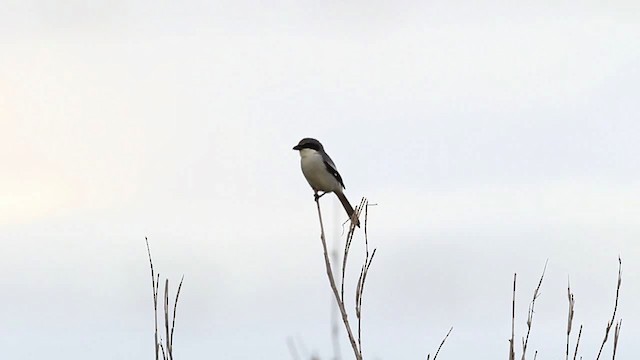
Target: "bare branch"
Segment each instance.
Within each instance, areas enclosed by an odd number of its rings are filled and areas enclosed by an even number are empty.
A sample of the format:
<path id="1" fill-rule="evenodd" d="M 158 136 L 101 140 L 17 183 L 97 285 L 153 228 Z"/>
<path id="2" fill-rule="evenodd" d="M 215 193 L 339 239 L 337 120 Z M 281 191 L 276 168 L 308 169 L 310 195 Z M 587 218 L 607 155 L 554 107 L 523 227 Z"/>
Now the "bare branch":
<path id="1" fill-rule="evenodd" d="M 368 212 L 368 204 L 364 198 L 363 198 L 359 206 L 360 209 L 364 209 L 365 213 L 364 229 L 365 237 L 365 257 L 364 264 L 361 268 L 361 270 L 357 284 L 355 298 L 356 296 L 356 315 L 358 322 L 358 343 L 360 352 L 362 355 L 361 331 L 362 309 L 362 301 L 364 290 L 364 288 L 368 272 L 375 255 L 376 249 L 374 249 L 372 254 L 369 257 L 368 236 L 367 232 Z"/>
<path id="2" fill-rule="evenodd" d="M 155 359 L 159 360 L 159 356 L 160 352 L 159 351 L 158 332 L 157 309 L 158 282 L 156 280 L 149 244 L 147 236 L 145 239 L 148 255 L 150 265 L 152 284 L 153 299 L 154 313 L 154 329 L 155 327 L 154 336 Z M 159 273 L 158 276 L 159 279 Z"/>
<path id="3" fill-rule="evenodd" d="M 436 359 L 442 347 L 446 341 L 453 329 L 453 327 L 451 327 L 441 342 L 433 358 L 433 360 L 437 360 Z M 427 360 L 430 360 L 430 354 L 427 355 Z"/>
<path id="4" fill-rule="evenodd" d="M 518 274 L 514 273 L 512 301 L 512 316 L 511 337 L 509 341 L 510 345 L 509 358 L 509 360 L 515 360 L 514 344 L 515 340 L 515 307 L 516 285 L 516 279 L 517 275 Z"/>
<path id="5" fill-rule="evenodd" d="M 617 346 L 619 338 L 620 328 L 621 330 L 622 319 L 620 319 L 616 325 L 614 332 L 614 338 L 613 349 L 612 360 L 615 360 L 617 351 Z"/>
<path id="6" fill-rule="evenodd" d="M 530 304 L 528 312 L 527 325 L 527 330 L 526 339 L 523 340 L 523 351 L 521 359 L 525 360 L 528 342 L 532 326 L 533 315 L 534 315 L 535 302 L 539 295 L 540 288 L 543 281 L 547 266 L 548 261 L 547 259 L 544 266 L 543 271 L 538 284 L 534 292 L 532 300 Z"/>
<path id="7" fill-rule="evenodd" d="M 566 360 L 570 359 L 569 358 L 570 335 L 572 328 L 572 324 L 574 316 L 574 303 L 575 305 L 574 295 L 570 289 L 570 283 L 568 280 L 567 296 L 568 294 L 568 318 L 567 322 L 566 343 Z M 575 353 L 574 356 L 575 358 Z"/>
<path id="8" fill-rule="evenodd" d="M 616 327 L 613 333 L 613 355 L 612 360 L 616 360 L 616 353 L 618 350 L 618 340 L 620 337 L 620 329 L 622 326 L 622 319 L 620 319 L 616 325 Z"/>
<path id="9" fill-rule="evenodd" d="M 327 275 L 337 304 L 341 313 L 343 322 L 349 338 L 355 356 L 357 360 L 362 360 L 362 356 L 357 345 L 350 326 L 347 313 L 340 293 L 336 285 L 332 270 L 327 247 L 319 200 L 317 196 L 315 200 L 316 201 L 321 231 L 321 239 L 323 250 Z M 356 224 L 352 221 L 349 233 L 351 237 Z"/>
<path id="10" fill-rule="evenodd" d="M 169 280 L 167 279 L 165 280 L 164 299 L 164 309 L 165 319 L 164 317 L 165 325 L 165 333 L 166 351 L 169 359 L 172 360 L 172 351 L 170 342 L 169 319 L 168 300 L 169 296 L 169 292 L 168 288 L 169 284 Z"/>
<path id="11" fill-rule="evenodd" d="M 596 360 L 599 360 L 600 356 L 605 345 L 607 341 L 610 330 L 614 323 L 618 305 L 619 297 L 619 293 L 622 279 L 621 278 L 621 268 L 622 264 L 620 256 L 618 259 L 619 261 L 618 277 L 617 284 L 616 292 L 615 303 L 611 320 L 607 324 L 605 331 L 605 335 L 601 345 L 600 349 L 596 358 Z"/>
<path id="12" fill-rule="evenodd" d="M 179 298 L 181 288 L 183 283 L 184 277 L 184 275 L 183 275 L 179 284 L 176 295 L 174 303 L 173 312 L 173 316 L 172 320 L 170 341 L 171 351 L 173 348 L 173 343 L 175 324 L 177 308 L 177 305 Z M 172 358 L 172 353 L 171 356 Z"/>
<path id="13" fill-rule="evenodd" d="M 156 274 L 153 265 L 148 238 L 146 236 L 145 239 L 150 266 L 152 279 L 153 300 L 154 310 L 154 336 L 156 360 L 159 360 L 161 353 L 164 360 L 173 359 L 173 343 L 178 300 L 183 282 L 184 276 L 182 278 L 178 287 L 173 308 L 173 315 L 170 328 L 169 317 L 169 280 L 165 278 L 164 295 L 164 316 L 165 338 L 163 339 L 158 330 L 158 300 L 159 290 L 160 274 Z"/>
<path id="14" fill-rule="evenodd" d="M 574 352 L 573 360 L 576 360 L 578 350 L 581 336 L 582 331 L 583 327 L 583 325 L 581 325 L 579 331 L 578 335 Z"/>
<path id="15" fill-rule="evenodd" d="M 341 290 L 341 298 L 344 302 L 344 292 L 345 278 L 347 263 L 348 255 L 351 245 L 356 227 L 353 221 L 350 222 L 351 225 L 347 234 L 344 251 L 342 265 Z M 366 199 L 362 197 L 360 204 L 354 210 L 354 214 L 352 215 L 356 218 L 359 218 L 361 211 L 365 207 L 365 203 L 368 203 Z M 364 227 L 365 235 L 365 240 L 367 231 L 366 226 Z M 367 219 L 365 214 L 365 224 Z"/>
<path id="16" fill-rule="evenodd" d="M 162 339 L 160 339 L 159 346 L 161 350 L 162 354 L 162 358 L 165 360 L 169 359 L 168 358 L 165 352 L 164 347 L 162 343 Z"/>

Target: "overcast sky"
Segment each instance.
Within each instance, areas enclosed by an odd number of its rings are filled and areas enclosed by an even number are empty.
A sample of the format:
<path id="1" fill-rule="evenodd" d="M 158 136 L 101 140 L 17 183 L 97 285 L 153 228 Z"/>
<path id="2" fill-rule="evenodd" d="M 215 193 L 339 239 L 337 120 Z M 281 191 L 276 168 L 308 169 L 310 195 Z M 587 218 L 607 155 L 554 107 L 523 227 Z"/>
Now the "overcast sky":
<path id="1" fill-rule="evenodd" d="M 248 1 L 8 1 L 0 2 L 0 166 L 0 349 L 9 359 L 151 359 L 153 355 L 153 315 L 145 236 L 149 237 L 157 270 L 175 284 L 184 273 L 174 344 L 176 359 L 291 359 L 286 342 L 290 337 L 304 356 L 331 359 L 331 298 L 324 268 L 313 196 L 299 169 L 299 155 L 290 149 L 304 136 L 321 140 L 345 179 L 346 194 L 354 204 L 364 195 L 378 205 L 369 209 L 369 242 L 378 252 L 370 273 L 364 300 L 363 345 L 366 359 L 421 359 L 434 352 L 449 327 L 455 327 L 438 359 L 507 359 L 512 278 L 518 272 L 516 343 L 526 330 L 526 308 L 547 258 L 549 267 L 538 299 L 529 348 L 544 360 L 564 357 L 568 278 L 576 298 L 574 329 L 584 323 L 580 355 L 594 359 L 614 306 L 618 254 L 623 258 L 623 280 L 618 314 L 623 320 L 618 358 L 628 360 L 640 353 L 640 166 L 640 8 L 637 1 L 545 1 L 468 3 L 460 1 L 287 1 L 270 4 Z M 333 195 L 322 199 L 331 245 L 341 246 L 340 225 L 346 218 Z M 350 272 L 355 275 L 363 246 L 362 230 L 355 237 Z M 352 356 L 342 334 L 344 359 Z M 353 275 L 346 285 L 350 294 L 356 286 Z"/>

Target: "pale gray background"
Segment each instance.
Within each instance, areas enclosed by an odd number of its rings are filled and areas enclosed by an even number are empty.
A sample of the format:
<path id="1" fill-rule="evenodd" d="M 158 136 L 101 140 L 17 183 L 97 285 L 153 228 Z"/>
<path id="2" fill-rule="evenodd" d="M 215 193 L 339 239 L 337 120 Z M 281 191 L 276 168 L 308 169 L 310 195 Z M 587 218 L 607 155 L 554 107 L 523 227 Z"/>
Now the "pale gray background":
<path id="1" fill-rule="evenodd" d="M 323 266 L 316 214 L 310 190 L 300 173 L 298 155 L 290 149 L 303 136 L 321 139 L 341 171 L 352 203 L 366 195 L 379 206 L 370 209 L 370 241 L 379 251 L 370 274 L 365 301 L 364 355 L 372 359 L 421 359 L 436 348 L 449 326 L 455 327 L 440 359 L 501 359 L 507 358 L 512 274 L 519 272 L 517 336 L 523 335 L 527 305 L 546 259 L 550 262 L 537 307 L 530 347 L 542 359 L 563 359 L 569 276 L 576 296 L 575 327 L 584 322 L 582 356 L 594 359 L 613 305 L 618 254 L 624 259 L 624 276 L 619 314 L 624 320 L 618 358 L 633 359 L 639 354 L 640 248 L 640 122 L 640 10 L 637 1 L 543 1 L 475 3 L 458 1 L 290 1 L 270 3 L 243 1 L 32 1 L 1 1 L 0 20 L 0 242 L 0 350 L 6 359 L 151 359 L 153 355 L 150 283 L 144 237 L 149 236 L 158 270 L 175 281 L 185 274 L 175 339 L 177 359 L 290 359 L 285 340 L 291 336 L 306 355 L 331 356 L 330 327 L 331 300 Z M 331 235 L 339 235 L 344 216 L 333 197 L 323 199 Z M 357 234 L 353 249 L 362 250 L 361 233 Z"/>

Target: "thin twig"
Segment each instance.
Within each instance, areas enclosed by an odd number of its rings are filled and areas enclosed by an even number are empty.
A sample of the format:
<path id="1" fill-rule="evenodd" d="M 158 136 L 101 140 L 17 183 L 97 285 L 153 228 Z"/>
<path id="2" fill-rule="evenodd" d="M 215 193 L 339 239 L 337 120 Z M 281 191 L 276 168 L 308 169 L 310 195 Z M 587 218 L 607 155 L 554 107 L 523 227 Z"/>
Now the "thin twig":
<path id="1" fill-rule="evenodd" d="M 342 262 L 341 281 L 341 298 L 344 302 L 344 294 L 345 278 L 347 263 L 348 255 L 353 238 L 356 226 L 354 225 L 354 221 L 351 221 L 348 233 L 346 239 Z M 366 199 L 362 198 L 359 206 L 356 207 L 354 211 L 354 217 L 358 218 L 364 206 Z M 365 238 L 366 236 L 366 226 L 365 228 Z"/>
<path id="2" fill-rule="evenodd" d="M 573 360 L 576 360 L 578 350 L 581 336 L 582 331 L 583 327 L 583 326 L 581 323 L 578 335 L 574 352 Z"/>
<path id="3" fill-rule="evenodd" d="M 574 316 L 574 303 L 575 305 L 574 295 L 571 291 L 570 286 L 570 282 L 568 279 L 568 286 L 567 290 L 568 300 L 568 317 L 567 321 L 566 344 L 566 360 L 569 360 L 570 335 L 572 328 L 572 324 Z M 575 353 L 574 356 L 575 358 Z"/>
<path id="4" fill-rule="evenodd" d="M 169 359 L 168 358 L 166 354 L 162 343 L 162 339 L 160 339 L 159 346 L 162 352 L 163 359 L 165 360 Z"/>
<path id="5" fill-rule="evenodd" d="M 160 274 L 156 274 L 153 265 L 148 239 L 145 237 L 151 272 L 152 280 L 153 299 L 154 307 L 154 336 L 156 360 L 159 360 L 160 354 L 162 354 L 162 359 L 167 360 L 173 360 L 173 343 L 176 317 L 177 305 L 184 277 L 183 276 L 178 287 L 173 308 L 173 315 L 170 329 L 169 327 L 169 280 L 165 278 L 164 295 L 164 318 L 165 336 L 164 340 L 158 331 L 158 301 Z"/>
<path id="6" fill-rule="evenodd" d="M 173 343 L 174 335 L 175 323 L 176 317 L 177 305 L 179 298 L 181 288 L 183 283 L 184 277 L 184 275 L 183 275 L 179 284 L 176 295 L 173 310 L 173 315 L 171 329 L 171 334 L 170 341 L 171 351 L 173 348 Z M 172 358 L 172 353 L 171 356 Z"/>
<path id="7" fill-rule="evenodd" d="M 612 356 L 612 360 L 615 360 L 617 351 L 617 346 L 619 338 L 620 328 L 621 330 L 622 319 L 620 319 L 616 325 L 614 332 L 613 352 Z"/>
<path id="8" fill-rule="evenodd" d="M 517 275 L 518 274 L 514 273 L 512 303 L 512 316 L 511 337 L 509 341 L 510 345 L 509 360 L 515 360 L 514 344 L 515 338 L 515 307 L 516 285 L 516 279 Z"/>
<path id="9" fill-rule="evenodd" d="M 344 294 L 345 278 L 346 268 L 348 256 L 347 257 L 351 244 L 352 240 L 352 236 L 348 236 L 353 233 L 351 233 L 351 232 L 349 232 L 346 239 L 344 251 L 342 260 L 341 279 L 341 300 L 344 301 Z"/>
<path id="10" fill-rule="evenodd" d="M 366 201 L 364 198 L 360 204 L 359 208 L 360 210 L 364 209 L 365 213 L 364 229 L 365 235 L 365 256 L 364 265 L 362 266 L 356 289 L 356 315 L 358 322 L 358 343 L 360 352 L 362 355 L 361 331 L 362 309 L 362 301 L 365 283 L 368 272 L 376 252 L 375 248 L 370 258 L 369 253 L 367 229 L 368 215 L 368 206 Z"/>
<path id="11" fill-rule="evenodd" d="M 375 248 L 371 257 L 365 260 L 366 264 L 362 266 L 362 267 L 356 290 L 356 314 L 358 321 L 358 342 L 361 353 L 362 352 L 361 337 L 361 330 L 362 308 L 362 300 L 364 291 L 364 287 L 367 275 L 373 259 L 376 252 Z"/>
<path id="12" fill-rule="evenodd" d="M 332 342 L 333 356 L 332 360 L 340 360 L 341 358 L 340 342 L 339 329 L 338 310 L 336 306 L 331 306 L 331 338 Z M 339 260 L 339 255 L 338 248 L 340 236 L 338 233 L 335 237 L 335 243 L 331 252 L 333 269 L 334 273 L 337 273 L 341 270 L 338 268 Z"/>
<path id="13" fill-rule="evenodd" d="M 343 322 L 345 326 L 354 354 L 357 360 L 362 360 L 362 356 L 358 348 L 349 323 L 347 313 L 334 279 L 328 252 L 320 207 L 318 196 L 315 200 L 316 201 L 321 231 L 321 241 L 322 243 L 326 270 L 333 293 L 337 304 L 341 313 Z M 355 227 L 353 220 L 351 223 L 351 228 Z M 352 232 L 350 228 L 350 233 Z"/>
<path id="14" fill-rule="evenodd" d="M 619 292 L 621 284 L 622 279 L 621 278 L 621 266 L 622 264 L 620 256 L 618 259 L 619 261 L 618 278 L 616 292 L 615 303 L 613 312 L 611 320 L 607 324 L 605 331 L 605 335 L 596 359 L 599 360 L 600 356 L 608 338 L 609 332 L 611 328 L 614 323 L 618 305 L 619 296 Z"/>
<path id="15" fill-rule="evenodd" d="M 157 310 L 157 302 L 158 288 L 152 260 L 148 239 L 149 238 L 145 237 L 146 246 L 147 248 L 150 265 L 151 272 L 152 286 L 153 295 L 154 317 L 154 329 L 155 327 L 154 337 L 155 359 L 159 360 L 159 352 L 158 333 Z M 158 276 L 159 279 L 159 273 Z"/>
<path id="16" fill-rule="evenodd" d="M 539 291 L 545 275 L 548 262 L 548 259 L 545 263 L 541 277 L 537 286 L 534 292 L 532 300 L 530 304 L 528 312 L 527 325 L 527 331 L 526 338 L 523 342 L 523 351 L 521 359 L 525 360 L 526 353 L 530 334 L 532 326 L 532 322 L 534 313 L 535 302 L 539 295 Z"/>
<path id="17" fill-rule="evenodd" d="M 451 327 L 443 339 L 438 347 L 436 352 L 433 358 L 433 360 L 437 360 L 436 359 L 442 347 L 446 341 L 453 329 L 453 327 Z M 428 355 L 427 358 L 427 360 L 431 359 L 430 358 L 430 355 Z"/>
<path id="18" fill-rule="evenodd" d="M 166 336 L 165 340 L 166 344 L 166 351 L 169 359 L 172 360 L 172 350 L 170 341 L 169 320 L 168 300 L 169 298 L 169 281 L 167 278 L 165 281 L 164 303 L 165 325 L 165 330 Z"/>

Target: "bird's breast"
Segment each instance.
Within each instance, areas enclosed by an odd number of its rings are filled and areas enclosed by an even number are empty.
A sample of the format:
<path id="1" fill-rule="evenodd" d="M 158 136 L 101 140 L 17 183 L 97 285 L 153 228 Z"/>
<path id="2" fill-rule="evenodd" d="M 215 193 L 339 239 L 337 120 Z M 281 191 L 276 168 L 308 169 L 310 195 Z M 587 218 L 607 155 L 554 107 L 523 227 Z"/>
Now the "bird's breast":
<path id="1" fill-rule="evenodd" d="M 312 188 L 317 191 L 327 191 L 325 192 L 339 191 L 341 187 L 339 182 L 332 174 L 327 171 L 322 155 L 316 151 L 307 149 L 303 149 L 300 153 L 301 157 L 301 166 L 303 174 Z"/>

